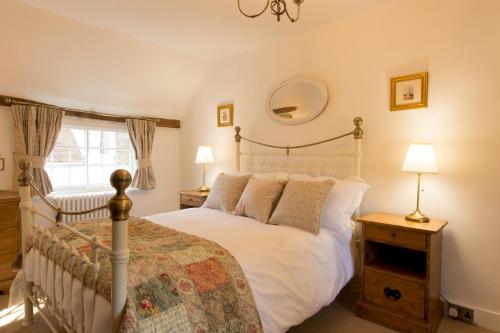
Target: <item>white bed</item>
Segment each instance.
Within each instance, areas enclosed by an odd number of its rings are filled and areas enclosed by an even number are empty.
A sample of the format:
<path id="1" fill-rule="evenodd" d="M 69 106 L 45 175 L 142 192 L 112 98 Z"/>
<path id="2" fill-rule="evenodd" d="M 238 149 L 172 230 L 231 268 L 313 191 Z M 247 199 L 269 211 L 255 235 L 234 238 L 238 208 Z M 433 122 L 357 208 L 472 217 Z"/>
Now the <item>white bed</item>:
<path id="1" fill-rule="evenodd" d="M 196 208 L 145 217 L 152 222 L 214 241 L 231 252 L 241 266 L 250 284 L 265 333 L 278 333 L 285 332 L 292 326 L 299 324 L 333 301 L 339 292 L 352 277 L 354 273 L 354 266 L 350 246 L 339 240 L 324 228 L 316 235 L 291 227 L 268 225 L 259 222 L 255 219 L 227 214 L 217 210 L 202 208 Z M 99 295 L 95 307 L 90 289 L 86 294 L 86 313 L 93 313 L 93 318 L 88 317 L 89 324 L 84 325 L 94 333 L 107 332 L 111 330 L 109 318 L 111 311 L 111 304 Z M 40 280 L 40 276 L 47 276 L 27 268 L 27 277 L 29 281 L 37 281 L 40 286 L 45 287 L 45 293 L 50 295 L 54 293 L 50 283 Z M 77 307 L 81 302 L 74 300 L 70 303 L 66 296 L 65 309 L 79 313 L 70 307 Z M 74 283 L 72 297 L 79 297 L 81 285 Z M 28 268 L 46 266 L 29 264 L 33 259 L 33 252 L 28 257 Z M 68 295 L 71 287 L 69 276 L 63 294 Z M 61 293 L 56 293 L 55 298 L 60 302 Z M 40 260 L 37 254 L 35 260 Z"/>
<path id="2" fill-rule="evenodd" d="M 265 333 L 281 333 L 302 322 L 333 301 L 339 292 L 353 276 L 355 268 L 352 243 L 339 238 L 346 235 L 341 229 L 338 236 L 332 231 L 321 228 L 320 233 L 316 235 L 292 227 L 263 224 L 252 218 L 230 215 L 214 209 L 198 208 L 155 215 L 146 217 L 149 221 L 213 241 L 225 248 L 236 258 L 243 270 L 252 290 Z M 32 222 L 35 214 L 43 217 L 89 243 L 93 250 L 93 258 L 97 258 L 98 249 L 110 256 L 113 274 L 111 303 L 90 289 L 81 291 L 81 283 L 74 276 L 49 262 L 35 251 L 23 252 L 23 264 L 27 274 L 18 274 L 17 280 L 23 283 L 25 310 L 24 326 L 32 325 L 33 304 L 37 306 L 38 293 L 33 294 L 32 282 L 55 307 L 48 309 L 68 331 L 100 333 L 105 332 L 118 332 L 125 305 L 127 290 L 127 264 L 128 258 L 126 221 L 131 204 L 124 192 L 130 183 L 130 175 L 124 170 L 114 171 L 111 182 L 118 192 L 108 204 L 95 209 L 109 209 L 111 213 L 113 238 L 111 249 L 94 238 L 86 236 L 33 208 L 30 196 L 30 186 L 33 187 L 28 174 L 30 164 L 23 161 L 20 165 L 21 173 L 19 177 L 24 249 L 32 227 L 37 234 L 41 233 Z M 352 136 L 355 140 L 355 152 L 348 154 L 327 155 L 328 162 L 335 162 L 337 157 L 354 159 L 354 176 L 361 176 L 361 159 L 362 119 L 358 117 L 354 119 L 355 130 L 333 138 L 302 146 L 277 146 L 256 142 L 240 135 L 241 128 L 236 127 L 236 171 L 240 173 L 241 159 L 243 155 L 250 157 L 251 172 L 298 172 L 314 176 L 323 174 L 323 170 L 333 170 L 331 164 L 316 158 L 325 156 L 310 155 L 314 160 L 299 163 L 289 156 L 291 150 L 304 148 Z M 241 153 L 240 146 L 241 140 L 275 149 L 284 150 L 287 154 L 271 160 L 255 162 L 256 153 Z M 355 206 L 346 216 L 347 224 L 362 200 L 362 193 Z M 51 238 L 55 249 L 66 251 L 64 244 L 58 240 Z M 356 200 L 348 200 L 337 213 L 346 214 L 345 208 L 353 205 Z M 64 212 L 52 205 L 45 199 L 46 203 L 60 214 L 80 214 L 85 212 Z M 95 274 L 99 275 L 99 266 L 95 262 L 89 263 Z M 88 262 L 77 253 L 73 256 L 81 263 Z M 333 202 L 344 203 L 337 196 Z M 59 312 L 62 303 L 65 312 Z M 334 190 L 342 186 L 338 182 Z M 350 226 L 345 231 L 350 234 Z M 15 293 L 10 299 L 16 299 Z M 266 158 L 273 157 L 270 153 Z"/>

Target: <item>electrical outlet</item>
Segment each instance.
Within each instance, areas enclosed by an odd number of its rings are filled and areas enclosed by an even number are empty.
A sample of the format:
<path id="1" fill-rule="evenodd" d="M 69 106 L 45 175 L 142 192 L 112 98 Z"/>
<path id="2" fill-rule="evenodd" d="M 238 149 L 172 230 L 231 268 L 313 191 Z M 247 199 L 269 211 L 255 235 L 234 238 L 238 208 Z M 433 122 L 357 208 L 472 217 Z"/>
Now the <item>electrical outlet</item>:
<path id="1" fill-rule="evenodd" d="M 462 320 L 471 324 L 474 324 L 474 310 L 469 308 L 463 307 L 462 306 L 459 312 L 459 318 Z"/>
<path id="2" fill-rule="evenodd" d="M 467 322 L 471 324 L 474 324 L 474 310 L 466 307 L 450 303 L 448 305 L 448 316 L 457 319 Z"/>

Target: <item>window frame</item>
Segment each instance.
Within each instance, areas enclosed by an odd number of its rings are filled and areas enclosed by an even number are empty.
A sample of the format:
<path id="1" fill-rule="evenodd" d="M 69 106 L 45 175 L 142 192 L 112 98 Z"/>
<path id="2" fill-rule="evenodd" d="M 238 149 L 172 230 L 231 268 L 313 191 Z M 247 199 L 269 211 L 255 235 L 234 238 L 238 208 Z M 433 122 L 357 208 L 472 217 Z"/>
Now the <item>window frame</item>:
<path id="1" fill-rule="evenodd" d="M 66 128 L 83 129 L 85 134 L 85 144 L 86 156 L 85 161 L 86 185 L 64 186 L 57 187 L 53 185 L 54 191 L 50 194 L 55 196 L 59 195 L 81 193 L 103 192 L 114 191 L 114 190 L 109 182 L 104 184 L 89 184 L 89 151 L 92 147 L 89 147 L 89 131 L 94 130 L 104 132 L 104 131 L 126 133 L 128 137 L 128 130 L 125 124 L 119 124 L 106 121 L 92 120 L 72 119 L 75 117 L 64 117 L 70 119 L 64 119 L 61 129 Z M 129 137 L 129 168 L 132 175 L 137 168 L 135 153 L 135 151 Z M 52 160 L 48 158 L 46 164 L 51 163 L 50 167 L 53 170 L 69 166 L 58 166 L 52 164 Z M 111 150 L 118 151 L 117 148 L 101 148 L 101 152 L 104 150 Z M 103 167 L 103 163 L 101 159 L 101 167 Z M 102 144 L 102 137 L 101 139 L 101 146 Z"/>

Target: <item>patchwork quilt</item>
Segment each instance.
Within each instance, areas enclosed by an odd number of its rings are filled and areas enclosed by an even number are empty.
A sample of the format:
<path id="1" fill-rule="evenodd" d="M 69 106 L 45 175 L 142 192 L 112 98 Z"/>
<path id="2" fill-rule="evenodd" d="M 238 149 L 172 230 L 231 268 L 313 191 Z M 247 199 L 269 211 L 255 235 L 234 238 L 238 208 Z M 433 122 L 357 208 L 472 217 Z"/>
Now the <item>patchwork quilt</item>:
<path id="1" fill-rule="evenodd" d="M 248 282 L 238 262 L 226 249 L 211 241 L 162 226 L 143 219 L 131 217 L 128 222 L 128 244 L 130 255 L 128 266 L 128 294 L 126 308 L 121 327 L 122 332 L 183 332 L 206 333 L 211 332 L 224 333 L 259 333 L 263 331 L 262 326 Z M 96 286 L 97 293 L 111 302 L 111 266 L 108 256 L 101 255 L 99 259 L 100 269 L 98 280 L 94 280 L 93 274 L 88 270 L 83 279 L 87 286 Z M 111 220 L 104 219 L 74 223 L 72 227 L 87 235 L 97 236 L 106 246 L 111 246 Z M 49 231 L 57 237 L 90 257 L 91 249 L 88 243 L 70 233 L 66 229 L 56 227 Z M 40 250 L 43 255 L 64 265 L 65 269 L 75 271 L 77 276 L 81 276 L 80 265 L 75 265 L 69 259 L 62 263 L 62 254 L 52 249 L 45 243 L 35 242 L 34 246 Z"/>

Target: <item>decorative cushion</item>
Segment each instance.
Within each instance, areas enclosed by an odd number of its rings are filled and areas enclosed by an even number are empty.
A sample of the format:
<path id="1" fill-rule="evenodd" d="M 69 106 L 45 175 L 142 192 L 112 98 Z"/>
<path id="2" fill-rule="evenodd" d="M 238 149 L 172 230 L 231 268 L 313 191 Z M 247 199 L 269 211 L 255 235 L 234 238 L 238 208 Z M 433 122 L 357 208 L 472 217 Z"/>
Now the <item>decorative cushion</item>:
<path id="1" fill-rule="evenodd" d="M 335 185 L 335 181 L 331 180 L 318 181 L 304 181 L 291 179 L 286 185 L 280 200 L 268 224 L 283 225 L 289 225 L 315 234 L 319 234 L 322 212 L 327 196 Z"/>
<path id="2" fill-rule="evenodd" d="M 241 195 L 245 188 L 251 175 L 239 176 L 232 176 L 222 173 L 217 176 L 217 177 L 213 186 L 203 206 L 206 208 L 219 209 L 227 213 L 232 213 L 234 210 L 239 200 Z"/>
<path id="3" fill-rule="evenodd" d="M 365 194 L 369 187 L 360 177 L 354 176 L 344 179 L 334 179 L 335 185 L 327 198 L 324 208 L 320 225 L 328 230 L 344 243 L 347 243 L 351 241 L 355 224 L 352 220 L 352 216 L 359 207 Z M 305 175 L 290 175 L 291 179 L 311 181 L 321 181 L 334 178 L 328 177 L 313 177 Z"/>
<path id="4" fill-rule="evenodd" d="M 267 223 L 282 193 L 286 181 L 283 179 L 270 179 L 258 178 L 252 175 L 238 203 L 234 212 L 235 215 L 245 216 L 254 218 L 260 222 Z"/>

